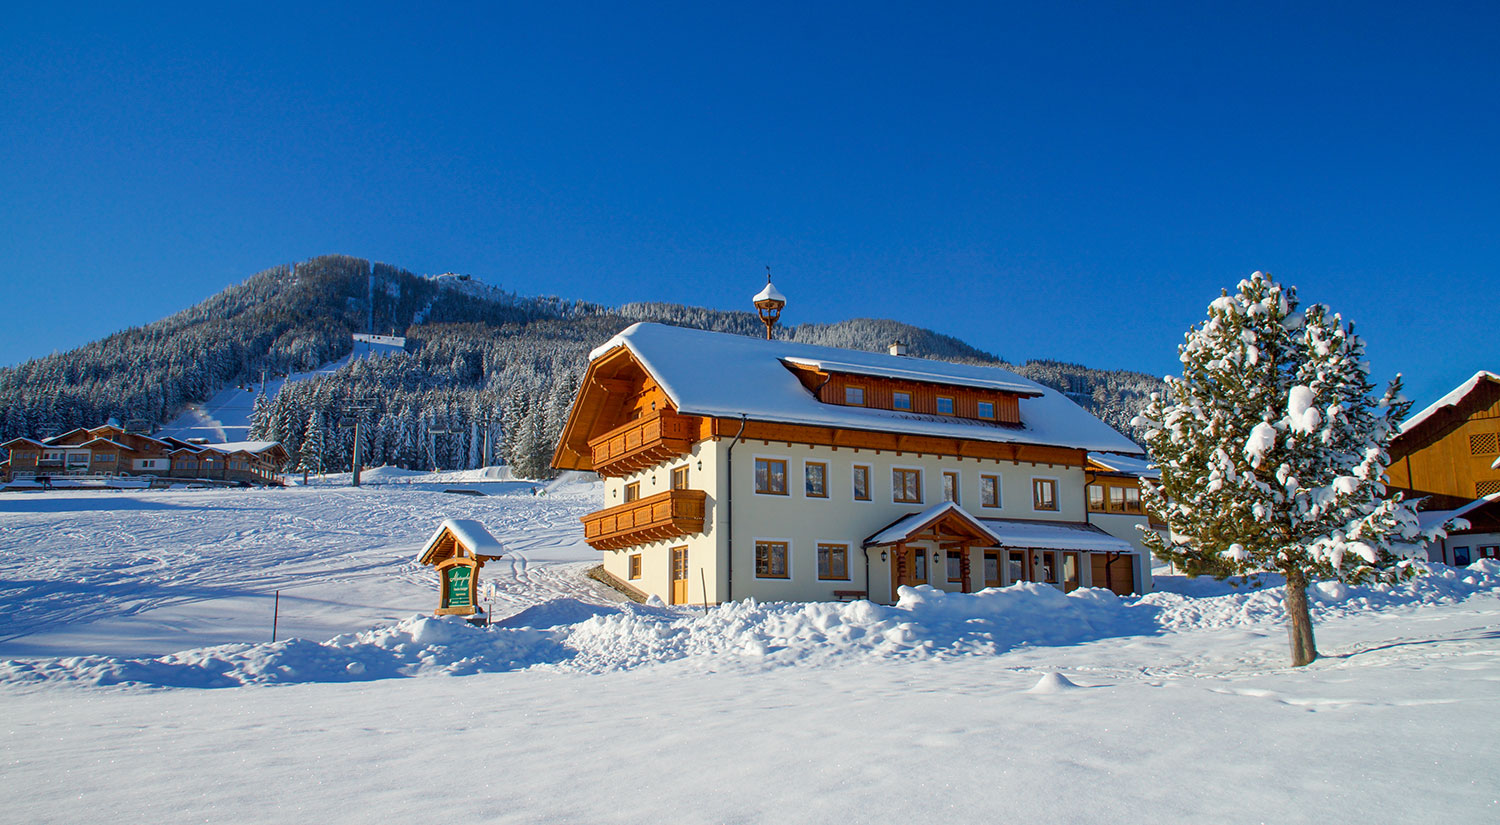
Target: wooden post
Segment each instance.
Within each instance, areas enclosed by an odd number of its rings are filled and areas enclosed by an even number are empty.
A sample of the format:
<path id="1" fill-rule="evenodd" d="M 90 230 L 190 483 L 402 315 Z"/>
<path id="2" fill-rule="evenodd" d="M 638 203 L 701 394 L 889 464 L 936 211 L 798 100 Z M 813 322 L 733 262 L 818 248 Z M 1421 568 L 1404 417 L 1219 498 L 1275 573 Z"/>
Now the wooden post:
<path id="1" fill-rule="evenodd" d="M 962 581 L 962 593 L 968 593 L 972 592 L 971 581 L 971 574 L 970 545 L 967 541 L 959 544 L 961 556 L 960 557 L 960 566 Z"/>
<path id="2" fill-rule="evenodd" d="M 279 589 L 275 593 L 275 599 L 273 609 L 273 631 L 271 641 L 274 643 L 276 639 L 277 631 L 277 627 L 279 619 Z"/>

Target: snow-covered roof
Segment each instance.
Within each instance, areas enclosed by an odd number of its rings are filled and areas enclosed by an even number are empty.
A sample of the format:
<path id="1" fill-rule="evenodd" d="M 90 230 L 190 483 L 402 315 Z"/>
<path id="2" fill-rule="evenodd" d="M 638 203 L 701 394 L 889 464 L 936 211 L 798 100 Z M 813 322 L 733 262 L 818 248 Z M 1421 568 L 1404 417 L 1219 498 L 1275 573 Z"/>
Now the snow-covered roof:
<path id="1" fill-rule="evenodd" d="M 800 357 L 784 357 L 782 361 L 827 372 L 889 378 L 1009 392 L 1029 396 L 1039 395 L 1030 382 L 1022 383 L 1002 377 L 959 376 L 924 368 L 927 364 L 941 364 L 946 362 L 934 362 L 921 359 L 906 359 L 908 366 L 898 367 L 887 365 L 878 366 L 841 361 Z"/>
<path id="2" fill-rule="evenodd" d="M 44 447 L 49 446 L 42 442 L 24 437 L 17 437 L 0 444 L 0 448 L 5 448 L 9 449 L 13 445 L 20 443 L 28 444 L 37 447 Z"/>
<path id="3" fill-rule="evenodd" d="M 1487 496 L 1476 499 L 1456 509 L 1448 510 L 1418 511 L 1418 520 L 1420 529 L 1424 532 L 1444 525 L 1456 519 L 1461 519 L 1469 513 L 1492 502 L 1500 501 L 1500 493 L 1494 493 Z M 1467 529 L 1468 525 L 1465 521 L 1461 526 L 1455 526 L 1455 529 Z"/>
<path id="4" fill-rule="evenodd" d="M 982 522 L 953 502 L 946 501 L 900 519 L 866 539 L 863 543 L 864 547 L 884 546 L 906 540 L 926 526 L 949 514 L 956 515 L 998 544 L 1001 539 Z"/>
<path id="5" fill-rule="evenodd" d="M 1097 551 L 1102 552 L 1136 553 L 1138 549 L 1128 542 L 1113 536 L 1091 524 L 1068 522 L 1050 522 L 1030 520 L 985 518 L 980 520 L 1000 539 L 999 546 L 1007 547 Z"/>
<path id="6" fill-rule="evenodd" d="M 100 444 L 113 446 L 122 450 L 131 450 L 134 449 L 118 442 L 102 437 L 96 437 L 86 442 L 75 446 L 80 447 L 92 447 Z"/>
<path id="7" fill-rule="evenodd" d="M 625 346 L 657 380 L 679 413 L 808 425 L 1140 454 L 1141 448 L 1058 392 L 998 367 L 970 365 L 764 339 L 650 323 L 636 323 L 591 352 L 591 361 Z M 1000 382 L 1037 394 L 1021 401 L 1021 426 L 1009 426 L 969 419 L 821 403 L 782 362 L 791 359 L 813 362 L 834 362 L 867 370 L 870 375 L 897 375 L 917 370 L 934 376 L 925 380 L 953 383 Z"/>
<path id="8" fill-rule="evenodd" d="M 772 300 L 786 302 L 786 298 L 768 281 L 765 287 L 752 298 L 753 302 L 758 302 L 768 300 Z"/>
<path id="9" fill-rule="evenodd" d="M 1129 475 L 1139 478 L 1159 479 L 1161 475 L 1160 470 L 1149 457 L 1139 456 L 1128 456 L 1112 453 L 1089 452 L 1088 456 L 1089 460 L 1110 471 Z"/>
<path id="10" fill-rule="evenodd" d="M 277 441 L 244 441 L 236 442 L 197 445 L 202 449 L 213 450 L 226 453 L 241 452 L 256 454 L 262 452 L 279 445 Z"/>
<path id="11" fill-rule="evenodd" d="M 498 556 L 503 555 L 504 547 L 479 521 L 470 519 L 454 519 L 450 518 L 443 521 L 418 554 L 416 559 L 418 563 L 424 563 L 427 556 L 445 532 L 451 533 L 460 545 L 468 550 L 471 555 Z"/>
<path id="12" fill-rule="evenodd" d="M 1486 380 L 1500 383 L 1500 375 L 1492 372 L 1481 370 L 1462 384 L 1435 402 L 1409 418 L 1400 425 L 1400 433 L 1404 434 L 1410 431 L 1444 408 L 1457 405 L 1470 393 Z"/>

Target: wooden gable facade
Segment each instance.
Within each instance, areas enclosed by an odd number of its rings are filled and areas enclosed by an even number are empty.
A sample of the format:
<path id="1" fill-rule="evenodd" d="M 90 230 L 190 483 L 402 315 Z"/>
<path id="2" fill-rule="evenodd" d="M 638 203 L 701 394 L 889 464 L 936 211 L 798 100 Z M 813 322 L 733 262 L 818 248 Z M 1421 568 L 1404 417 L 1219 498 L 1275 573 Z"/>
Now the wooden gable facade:
<path id="1" fill-rule="evenodd" d="M 627 348 L 622 347 L 590 363 L 552 459 L 554 468 L 593 471 L 606 476 L 621 476 L 689 451 L 693 443 L 703 439 L 703 419 L 678 415 L 666 392 Z"/>
<path id="2" fill-rule="evenodd" d="M 1437 506 L 1453 506 L 1500 491 L 1500 407 L 1500 377 L 1482 372 L 1471 379 L 1473 386 L 1452 402 L 1425 412 L 1421 419 L 1393 439 L 1390 448 L 1391 461 L 1388 470 L 1391 485 L 1416 495 L 1433 497 Z"/>

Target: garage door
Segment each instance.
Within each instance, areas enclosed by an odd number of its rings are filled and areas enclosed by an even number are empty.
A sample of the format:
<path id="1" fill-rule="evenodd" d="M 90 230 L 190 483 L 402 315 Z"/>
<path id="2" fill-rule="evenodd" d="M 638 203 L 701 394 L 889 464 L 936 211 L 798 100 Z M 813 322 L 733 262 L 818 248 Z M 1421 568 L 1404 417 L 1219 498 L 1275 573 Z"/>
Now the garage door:
<path id="1" fill-rule="evenodd" d="M 1118 553 L 1090 553 L 1091 563 L 1092 586 L 1098 588 L 1107 588 L 1120 595 L 1129 595 L 1136 592 L 1133 570 L 1133 555 Z"/>

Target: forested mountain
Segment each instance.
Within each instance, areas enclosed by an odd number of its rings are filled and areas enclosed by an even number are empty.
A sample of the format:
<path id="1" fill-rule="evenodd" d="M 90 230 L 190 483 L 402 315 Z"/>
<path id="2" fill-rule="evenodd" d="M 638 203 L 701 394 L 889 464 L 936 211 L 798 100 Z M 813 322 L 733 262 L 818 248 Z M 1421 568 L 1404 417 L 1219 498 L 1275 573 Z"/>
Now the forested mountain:
<path id="1" fill-rule="evenodd" d="M 633 322 L 647 320 L 748 335 L 764 334 L 756 315 L 661 303 L 638 303 L 615 308 L 551 298 L 525 298 L 475 280 L 452 276 L 422 277 L 398 268 L 345 256 L 328 256 L 268 270 L 162 321 L 123 331 L 75 350 L 0 369 L 0 441 L 19 436 L 40 437 L 107 420 L 161 422 L 228 385 L 256 386 L 262 377 L 305 372 L 350 354 L 352 333 L 370 331 L 407 336 L 407 352 L 386 358 L 358 358 L 334 373 L 283 384 L 275 395 L 257 397 L 251 437 L 283 441 L 298 467 L 334 471 L 348 469 L 357 417 L 367 463 L 411 467 L 467 468 L 503 459 L 521 476 L 543 477 L 591 349 Z M 781 336 L 802 342 L 876 351 L 902 339 L 912 356 L 991 364 L 1005 363 L 952 337 L 888 320 L 856 319 L 827 325 L 807 324 L 778 330 Z M 1050 361 L 1034 361 L 1009 368 L 1067 393 L 1122 432 L 1160 380 L 1140 373 L 1098 370 Z"/>

